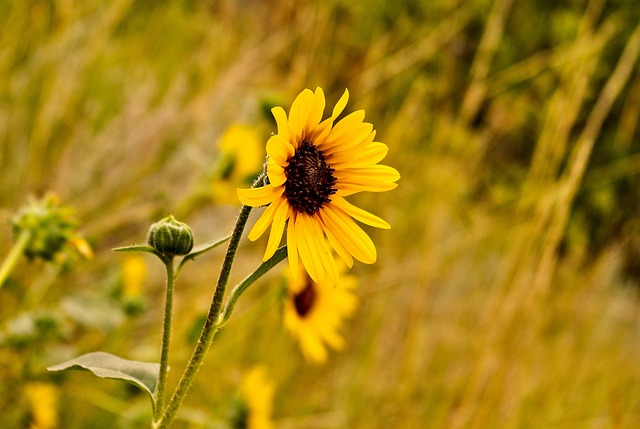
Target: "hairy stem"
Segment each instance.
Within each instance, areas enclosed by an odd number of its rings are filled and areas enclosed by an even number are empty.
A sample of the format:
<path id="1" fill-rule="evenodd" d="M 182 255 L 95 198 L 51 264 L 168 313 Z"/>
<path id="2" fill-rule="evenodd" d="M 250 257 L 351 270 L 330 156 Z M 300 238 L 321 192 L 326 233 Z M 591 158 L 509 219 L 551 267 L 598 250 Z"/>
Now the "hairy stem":
<path id="1" fill-rule="evenodd" d="M 164 260 L 166 268 L 166 288 L 165 309 L 163 327 L 163 332 L 161 350 L 160 367 L 154 405 L 154 421 L 157 421 L 162 415 L 165 403 L 165 396 L 168 368 L 168 363 L 170 346 L 173 303 L 174 288 L 175 280 L 173 258 L 171 257 Z"/>

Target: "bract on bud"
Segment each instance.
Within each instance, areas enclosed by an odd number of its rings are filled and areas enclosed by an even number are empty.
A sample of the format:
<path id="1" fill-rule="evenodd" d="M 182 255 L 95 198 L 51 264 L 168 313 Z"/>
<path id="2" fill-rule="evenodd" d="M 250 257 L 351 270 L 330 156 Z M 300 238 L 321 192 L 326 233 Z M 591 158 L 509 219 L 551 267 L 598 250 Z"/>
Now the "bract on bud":
<path id="1" fill-rule="evenodd" d="M 177 221 L 171 214 L 169 216 L 151 225 L 147 235 L 147 244 L 152 247 L 158 252 L 163 255 L 168 256 L 185 255 L 189 253 L 193 247 L 194 241 L 192 230 L 187 224 Z"/>

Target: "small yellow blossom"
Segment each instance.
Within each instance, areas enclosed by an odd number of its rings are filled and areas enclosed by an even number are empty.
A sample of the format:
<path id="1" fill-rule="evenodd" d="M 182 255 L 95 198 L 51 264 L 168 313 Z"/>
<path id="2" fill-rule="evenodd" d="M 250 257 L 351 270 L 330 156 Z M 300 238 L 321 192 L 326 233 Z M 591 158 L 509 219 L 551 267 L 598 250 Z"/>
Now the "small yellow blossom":
<path id="1" fill-rule="evenodd" d="M 307 360 L 320 364 L 325 363 L 328 357 L 327 347 L 340 351 L 344 346 L 344 340 L 338 332 L 347 317 L 351 316 L 357 306 L 357 299 L 353 292 L 357 284 L 357 277 L 349 275 L 341 275 L 338 282 L 335 286 L 328 280 L 318 283 L 313 281 L 301 266 L 299 276 L 293 276 L 287 269 L 288 289 L 284 305 L 284 325 L 298 341 L 303 355 Z M 347 267 L 339 266 L 343 271 Z"/>

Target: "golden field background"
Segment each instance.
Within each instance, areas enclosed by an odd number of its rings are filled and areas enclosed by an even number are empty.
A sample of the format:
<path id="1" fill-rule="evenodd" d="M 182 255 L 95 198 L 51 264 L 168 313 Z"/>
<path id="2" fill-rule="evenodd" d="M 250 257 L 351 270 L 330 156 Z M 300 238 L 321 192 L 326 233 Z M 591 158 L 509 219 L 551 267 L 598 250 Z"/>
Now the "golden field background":
<path id="1" fill-rule="evenodd" d="M 283 330 L 278 300 L 281 280 L 277 269 L 252 287 L 213 346 L 175 428 L 221 428 L 243 372 L 257 363 L 265 365 L 276 385 L 273 419 L 277 428 L 640 428 L 640 217 L 640 140 L 637 125 L 640 114 L 640 7 L 634 0 L 494 1 L 415 0 L 389 1 L 139 1 L 0 1 L 0 256 L 8 253 L 12 242 L 10 219 L 29 196 L 52 191 L 76 209 L 81 231 L 94 248 L 95 257 L 63 270 L 46 263 L 22 261 L 0 293 L 0 332 L 6 333 L 20 315 L 62 309 L 59 332 L 0 347 L 0 428 L 29 427 L 30 409 L 24 395 L 25 385 L 40 380 L 57 386 L 59 428 L 146 428 L 148 399 L 134 389 L 84 373 L 49 374 L 44 367 L 78 354 L 99 350 L 142 361 L 158 361 L 164 284 L 162 265 L 148 255 L 142 312 L 131 314 L 121 299 L 123 257 L 111 248 L 143 241 L 149 224 L 171 213 L 192 226 L 198 243 L 228 234 L 240 203 L 216 197 L 219 187 L 234 188 L 243 184 L 215 181 L 221 135 L 235 123 L 256 127 L 265 141 L 275 128 L 268 108 L 288 105 L 303 88 L 323 87 L 331 107 L 347 87 L 351 95 L 347 111 L 363 109 L 390 150 L 385 162 L 403 175 L 395 192 L 356 196 L 350 200 L 391 222 L 391 231 L 368 230 L 378 248 L 378 262 L 370 267 L 357 263 L 359 310 L 342 330 L 348 345 L 321 367 L 304 362 L 293 340 Z M 170 387 L 182 371 L 212 293 L 223 251 L 218 249 L 186 267 L 177 287 Z M 265 243 L 243 241 L 230 282 L 239 281 L 259 264 Z"/>

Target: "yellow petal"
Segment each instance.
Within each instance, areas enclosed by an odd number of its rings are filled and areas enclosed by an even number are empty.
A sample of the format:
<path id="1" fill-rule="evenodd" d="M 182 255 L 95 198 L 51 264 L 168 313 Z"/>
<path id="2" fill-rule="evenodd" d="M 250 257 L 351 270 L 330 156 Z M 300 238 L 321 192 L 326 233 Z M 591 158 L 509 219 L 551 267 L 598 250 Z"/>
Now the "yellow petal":
<path id="1" fill-rule="evenodd" d="M 375 246 L 369 236 L 341 209 L 331 205 L 326 205 L 321 212 L 323 220 L 326 225 L 340 242 L 355 258 L 364 263 L 374 263 L 377 257 Z"/>
<path id="2" fill-rule="evenodd" d="M 324 232 L 326 235 L 329 243 L 336 252 L 349 268 L 353 267 L 353 257 L 335 236 L 331 230 L 325 224 Z M 324 218 L 323 221 L 324 224 Z"/>
<path id="3" fill-rule="evenodd" d="M 277 125 L 278 134 L 283 140 L 288 141 L 293 143 L 291 139 L 291 135 L 289 125 L 287 118 L 286 113 L 283 108 L 278 106 L 279 107 L 275 107 L 271 110 Z"/>
<path id="4" fill-rule="evenodd" d="M 283 139 L 281 136 L 277 135 L 269 138 L 268 142 L 267 140 L 266 150 L 270 160 L 272 159 L 280 165 L 285 166 L 289 158 L 294 155 L 295 151 L 294 147 L 288 142 L 290 141 Z"/>
<path id="5" fill-rule="evenodd" d="M 242 204 L 253 207 L 259 207 L 270 203 L 280 196 L 284 191 L 284 187 L 275 187 L 270 184 L 259 188 L 243 189 L 237 189 L 238 196 Z"/>
<path id="6" fill-rule="evenodd" d="M 304 334 L 299 336 L 300 346 L 303 353 L 306 359 L 314 362 L 318 364 L 322 364 L 326 362 L 328 357 L 328 353 L 325 347 L 316 334 L 312 332 L 305 332 Z"/>
<path id="7" fill-rule="evenodd" d="M 336 104 L 333 110 L 331 118 L 333 122 L 339 115 L 340 115 L 346 106 L 347 103 L 349 98 L 349 93 L 347 89 L 345 89 L 345 91 L 342 96 Z"/>
<path id="8" fill-rule="evenodd" d="M 322 89 L 318 87 L 315 92 L 313 102 L 310 110 L 305 129 L 305 137 L 310 137 L 313 131 L 319 124 L 322 118 L 324 112 L 325 104 L 325 99 L 324 94 Z"/>
<path id="9" fill-rule="evenodd" d="M 310 228 L 313 235 L 313 240 L 316 245 L 314 246 L 317 256 L 321 262 L 324 273 L 328 276 L 325 276 L 325 280 L 329 282 L 333 286 L 337 282 L 338 276 L 337 268 L 335 264 L 335 260 L 328 246 L 324 237 L 323 226 L 321 218 L 318 216 L 309 217 Z"/>
<path id="10" fill-rule="evenodd" d="M 351 129 L 345 128 L 338 128 L 338 132 L 334 132 L 335 126 L 327 138 L 325 145 L 326 149 L 322 152 L 327 156 L 333 153 L 349 150 L 363 145 L 367 145 L 372 142 L 375 135 L 373 132 L 373 124 L 362 122 L 358 124 L 356 123 Z M 340 125 L 344 120 L 337 124 Z M 339 132 L 343 134 L 338 134 Z"/>
<path id="11" fill-rule="evenodd" d="M 373 127 L 369 124 L 364 127 L 372 127 L 366 132 L 364 136 L 360 136 L 358 141 L 358 132 L 362 132 L 363 128 L 362 127 L 365 114 L 364 110 L 360 110 L 351 113 L 334 125 L 329 134 L 319 146 L 323 151 L 327 151 L 328 149 L 338 145 L 351 145 L 347 147 L 352 147 L 356 144 L 361 142 L 372 130 Z"/>
<path id="12" fill-rule="evenodd" d="M 336 169 L 333 175 L 337 180 L 335 187 L 336 190 L 380 192 L 391 190 L 397 187 L 396 181 L 400 178 L 398 171 L 391 167 L 383 165 L 375 165 L 370 167 L 349 169 Z M 346 195 L 343 192 L 338 195 Z"/>
<path id="13" fill-rule="evenodd" d="M 295 228 L 296 220 L 297 215 L 295 211 L 292 211 L 287 229 L 287 249 L 289 266 L 291 273 L 294 280 L 298 278 L 299 274 L 297 241 L 298 239 Z"/>
<path id="14" fill-rule="evenodd" d="M 323 333 L 323 338 L 327 344 L 328 344 L 335 350 L 343 350 L 345 346 L 345 342 L 344 340 L 335 329 L 326 329 Z"/>
<path id="15" fill-rule="evenodd" d="M 283 167 L 275 161 L 271 159 L 269 159 L 267 167 L 267 172 L 269 179 L 270 184 L 275 187 L 278 187 L 284 184 L 286 180 L 286 175 Z"/>
<path id="16" fill-rule="evenodd" d="M 296 230 L 298 241 L 297 241 L 300 257 L 304 266 L 312 279 L 316 282 L 321 282 L 324 278 L 324 271 L 322 261 L 319 256 L 316 248 L 318 244 L 314 239 L 313 226 L 308 215 L 299 212 L 296 218 Z"/>
<path id="17" fill-rule="evenodd" d="M 281 198 L 278 202 L 278 206 L 276 207 L 268 242 L 263 259 L 263 261 L 266 261 L 273 256 L 279 245 L 283 234 L 286 222 L 289 217 L 291 212 L 291 208 L 285 198 Z"/>
<path id="18" fill-rule="evenodd" d="M 305 128 L 313 103 L 314 96 L 312 91 L 308 89 L 305 89 L 298 95 L 292 104 L 289 115 L 289 121 L 291 136 L 297 141 L 301 141 Z"/>
<path id="19" fill-rule="evenodd" d="M 283 198 L 278 198 L 277 200 L 270 204 L 267 208 L 258 219 L 251 230 L 248 235 L 248 240 L 254 241 L 258 239 L 266 230 L 272 222 L 274 218 L 277 208 L 283 201 L 287 201 Z"/>
<path id="20" fill-rule="evenodd" d="M 382 143 L 377 142 L 373 142 L 363 146 L 361 145 L 346 151 L 342 151 L 328 155 L 326 159 L 333 169 L 348 168 L 362 168 L 372 166 L 383 160 L 386 156 L 388 152 L 388 146 Z"/>
<path id="21" fill-rule="evenodd" d="M 361 222 L 374 227 L 385 229 L 389 229 L 390 225 L 382 219 L 368 212 L 353 205 L 340 196 L 332 196 L 332 204 L 340 208 L 350 216 Z"/>

